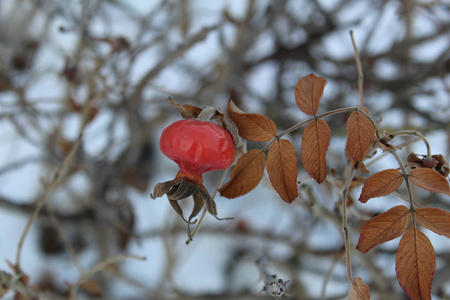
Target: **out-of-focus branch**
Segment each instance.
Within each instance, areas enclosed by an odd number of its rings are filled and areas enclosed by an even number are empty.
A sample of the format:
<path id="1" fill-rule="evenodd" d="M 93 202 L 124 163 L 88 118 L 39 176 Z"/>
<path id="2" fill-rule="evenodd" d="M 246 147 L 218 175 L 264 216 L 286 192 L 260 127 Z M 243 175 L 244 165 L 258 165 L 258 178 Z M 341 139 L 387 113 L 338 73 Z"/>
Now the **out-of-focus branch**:
<path id="1" fill-rule="evenodd" d="M 38 291 L 29 286 L 22 281 L 21 278 L 16 275 L 12 275 L 6 272 L 0 270 L 0 282 L 3 289 L 7 289 L 13 291 L 22 295 L 28 299 L 37 299 L 60 300 L 67 300 L 67 297 L 59 295 L 53 293 Z"/>

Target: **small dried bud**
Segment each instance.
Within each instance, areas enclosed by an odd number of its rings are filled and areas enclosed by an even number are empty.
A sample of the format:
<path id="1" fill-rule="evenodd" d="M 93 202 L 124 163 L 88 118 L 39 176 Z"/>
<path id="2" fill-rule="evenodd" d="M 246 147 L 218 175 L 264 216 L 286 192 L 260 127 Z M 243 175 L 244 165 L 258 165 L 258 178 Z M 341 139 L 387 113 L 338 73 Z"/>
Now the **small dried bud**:
<path id="1" fill-rule="evenodd" d="M 437 160 L 436 159 L 432 157 L 431 159 L 424 158 L 423 163 L 423 167 L 428 168 L 435 168 L 438 164 Z"/>

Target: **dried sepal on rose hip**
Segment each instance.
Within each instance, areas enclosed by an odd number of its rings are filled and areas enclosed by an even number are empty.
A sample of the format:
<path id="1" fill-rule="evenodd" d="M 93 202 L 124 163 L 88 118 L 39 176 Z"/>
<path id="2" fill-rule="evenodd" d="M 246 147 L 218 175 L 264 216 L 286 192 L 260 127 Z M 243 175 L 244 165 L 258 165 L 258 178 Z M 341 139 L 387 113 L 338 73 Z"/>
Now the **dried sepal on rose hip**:
<path id="1" fill-rule="evenodd" d="M 232 164 L 235 154 L 235 146 L 232 135 L 222 127 L 209 121 L 199 120 L 205 118 L 205 114 L 200 114 L 198 119 L 187 119 L 178 121 L 165 128 L 160 137 L 160 148 L 163 154 L 179 165 L 179 171 L 173 180 L 157 184 L 151 197 L 154 199 L 162 196 L 166 194 L 170 203 L 176 212 L 189 224 L 195 224 L 191 220 L 196 216 L 205 205 L 208 212 L 218 219 L 216 204 L 203 184 L 202 174 L 208 171 L 226 169 Z M 187 221 L 184 217 L 183 212 L 178 201 L 189 197 L 193 195 L 194 203 L 194 208 Z M 207 120 L 212 116 L 205 110 Z"/>
<path id="2" fill-rule="evenodd" d="M 446 177 L 450 174 L 450 171 L 449 164 L 441 154 L 433 155 L 431 155 L 431 159 L 427 159 L 426 155 L 421 155 L 420 154 L 421 158 L 417 155 L 414 153 L 410 153 L 407 158 L 407 160 L 411 165 L 412 168 L 417 167 L 430 168 L 434 169 L 443 176 Z"/>

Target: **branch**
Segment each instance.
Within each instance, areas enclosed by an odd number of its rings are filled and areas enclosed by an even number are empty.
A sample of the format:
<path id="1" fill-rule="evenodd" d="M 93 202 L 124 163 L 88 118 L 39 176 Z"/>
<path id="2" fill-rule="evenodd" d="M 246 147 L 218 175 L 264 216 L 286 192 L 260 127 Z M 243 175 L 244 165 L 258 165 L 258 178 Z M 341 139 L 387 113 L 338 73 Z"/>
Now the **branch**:
<path id="1" fill-rule="evenodd" d="M 20 294 L 24 296 L 28 299 L 35 299 L 58 300 L 67 300 L 67 298 L 60 295 L 48 292 L 39 292 L 28 286 L 17 276 L 13 275 L 3 271 L 0 271 L 0 278 L 1 288 L 5 288 Z"/>

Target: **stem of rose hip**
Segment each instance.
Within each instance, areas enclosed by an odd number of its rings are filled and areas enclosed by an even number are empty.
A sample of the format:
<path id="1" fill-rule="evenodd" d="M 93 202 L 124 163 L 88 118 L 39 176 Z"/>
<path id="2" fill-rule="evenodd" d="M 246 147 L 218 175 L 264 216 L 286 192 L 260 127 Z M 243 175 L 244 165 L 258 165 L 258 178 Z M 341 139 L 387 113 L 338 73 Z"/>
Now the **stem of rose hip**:
<path id="1" fill-rule="evenodd" d="M 431 149 L 428 141 L 424 135 L 414 130 L 399 130 L 389 135 L 392 136 L 392 139 L 399 136 L 416 136 L 420 138 L 425 144 L 427 151 L 427 159 L 431 161 Z"/>

